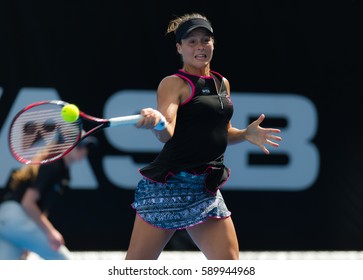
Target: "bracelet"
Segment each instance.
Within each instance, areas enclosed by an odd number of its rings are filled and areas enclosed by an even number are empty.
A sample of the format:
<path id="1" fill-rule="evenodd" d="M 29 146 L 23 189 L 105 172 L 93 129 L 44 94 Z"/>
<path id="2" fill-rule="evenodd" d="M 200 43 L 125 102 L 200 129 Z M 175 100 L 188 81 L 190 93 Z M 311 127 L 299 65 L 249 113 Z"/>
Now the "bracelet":
<path id="1" fill-rule="evenodd" d="M 159 123 L 155 126 L 154 125 L 154 129 L 159 131 L 164 130 L 167 126 L 167 122 L 165 117 L 159 112 L 158 112 L 160 115 L 160 119 Z"/>

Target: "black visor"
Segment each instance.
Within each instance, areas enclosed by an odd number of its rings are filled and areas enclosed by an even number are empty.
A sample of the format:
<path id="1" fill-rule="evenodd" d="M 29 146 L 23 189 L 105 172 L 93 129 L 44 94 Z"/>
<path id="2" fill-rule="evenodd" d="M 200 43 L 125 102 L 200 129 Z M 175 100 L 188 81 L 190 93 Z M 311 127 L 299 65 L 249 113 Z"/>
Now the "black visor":
<path id="1" fill-rule="evenodd" d="M 181 40 L 182 39 L 186 38 L 191 31 L 197 28 L 201 27 L 206 29 L 212 34 L 213 34 L 213 30 L 211 25 L 207 20 L 200 18 L 193 18 L 195 19 L 190 19 L 182 23 L 177 29 L 175 34 L 177 43 L 178 42 L 179 44 Z"/>

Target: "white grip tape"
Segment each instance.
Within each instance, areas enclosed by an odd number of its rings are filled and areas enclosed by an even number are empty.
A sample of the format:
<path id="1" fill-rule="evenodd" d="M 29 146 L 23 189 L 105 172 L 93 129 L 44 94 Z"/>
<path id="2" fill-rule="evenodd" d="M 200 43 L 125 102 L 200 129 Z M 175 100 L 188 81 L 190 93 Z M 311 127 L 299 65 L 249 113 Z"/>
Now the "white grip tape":
<path id="1" fill-rule="evenodd" d="M 154 125 L 154 129 L 160 131 L 165 129 L 167 125 L 167 123 L 166 119 L 159 111 L 155 110 L 154 110 L 156 113 L 160 115 L 160 119 L 159 123 L 155 126 Z"/>
<path id="2" fill-rule="evenodd" d="M 136 115 L 132 115 L 117 117 L 111 118 L 109 119 L 110 123 L 110 127 L 115 127 L 125 125 L 131 125 L 135 124 L 140 120 L 143 118 L 140 114 Z"/>

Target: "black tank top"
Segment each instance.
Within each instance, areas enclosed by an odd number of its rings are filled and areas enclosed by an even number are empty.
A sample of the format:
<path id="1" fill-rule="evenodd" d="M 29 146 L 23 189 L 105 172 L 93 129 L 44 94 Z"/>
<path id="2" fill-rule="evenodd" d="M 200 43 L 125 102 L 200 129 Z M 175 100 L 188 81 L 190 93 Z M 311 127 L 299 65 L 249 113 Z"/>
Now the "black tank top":
<path id="1" fill-rule="evenodd" d="M 227 146 L 228 138 L 227 126 L 233 114 L 233 106 L 225 85 L 224 78 L 217 72 L 211 71 L 212 76 L 200 76 L 192 75 L 181 70 L 174 74 L 188 82 L 191 89 L 191 95 L 184 103 L 180 104 L 177 113 L 177 119 L 173 137 L 166 143 L 160 153 L 152 163 L 145 167 L 139 170 L 142 175 L 155 181 L 161 182 L 165 182 L 167 177 L 170 173 L 175 174 L 181 171 L 192 171 L 198 174 L 208 172 L 209 181 L 215 181 L 215 187 L 225 181 L 229 175 L 229 171 L 223 164 L 225 151 Z M 217 79 L 220 85 L 219 92 L 217 90 L 215 79 Z M 209 176 L 213 174 L 218 177 Z"/>

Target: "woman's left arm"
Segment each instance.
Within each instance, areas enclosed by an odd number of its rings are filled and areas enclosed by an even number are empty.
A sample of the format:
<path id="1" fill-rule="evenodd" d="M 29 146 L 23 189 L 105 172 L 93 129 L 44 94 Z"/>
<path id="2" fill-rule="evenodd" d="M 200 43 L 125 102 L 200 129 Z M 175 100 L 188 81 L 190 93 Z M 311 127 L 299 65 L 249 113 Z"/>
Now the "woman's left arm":
<path id="1" fill-rule="evenodd" d="M 278 129 L 272 128 L 264 128 L 260 126 L 260 125 L 265 118 L 265 114 L 261 114 L 258 119 L 249 124 L 246 128 L 242 129 L 238 129 L 232 126 L 231 121 L 229 121 L 227 129 L 228 129 L 228 144 L 235 144 L 243 142 L 247 140 L 251 143 L 258 146 L 264 153 L 269 154 L 269 150 L 264 146 L 267 145 L 274 147 L 278 147 L 280 145 L 274 141 L 281 141 L 282 138 L 273 134 L 282 132 Z M 230 97 L 230 86 L 229 81 L 225 78 L 225 82 L 228 94 Z"/>

